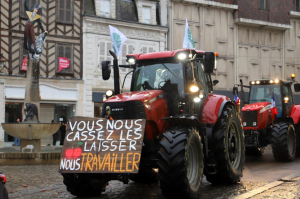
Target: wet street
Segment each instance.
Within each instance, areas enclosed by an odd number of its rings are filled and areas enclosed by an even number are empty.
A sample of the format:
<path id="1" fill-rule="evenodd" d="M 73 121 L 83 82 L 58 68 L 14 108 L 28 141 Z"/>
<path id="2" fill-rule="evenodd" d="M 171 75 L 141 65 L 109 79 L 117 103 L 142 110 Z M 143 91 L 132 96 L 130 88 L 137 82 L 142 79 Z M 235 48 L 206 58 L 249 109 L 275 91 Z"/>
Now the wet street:
<path id="1" fill-rule="evenodd" d="M 212 185 L 204 179 L 201 197 L 209 199 L 218 198 L 218 199 L 225 198 L 283 198 L 300 199 L 300 158 L 298 157 L 294 162 L 288 163 L 279 163 L 274 160 L 270 147 L 268 147 L 262 157 L 252 157 L 246 156 L 246 160 L 244 172 L 244 176 L 241 182 L 235 185 Z M 66 191 L 61 174 L 58 173 L 58 165 L 22 165 L 20 166 L 1 166 L 0 170 L 6 174 L 7 178 L 7 182 L 6 186 L 9 192 L 9 198 L 77 198 Z M 110 198 L 131 199 L 158 199 L 163 198 L 159 184 L 154 184 L 148 185 L 131 182 L 126 185 L 118 181 L 110 181 L 106 189 L 99 198 L 112 199 Z"/>

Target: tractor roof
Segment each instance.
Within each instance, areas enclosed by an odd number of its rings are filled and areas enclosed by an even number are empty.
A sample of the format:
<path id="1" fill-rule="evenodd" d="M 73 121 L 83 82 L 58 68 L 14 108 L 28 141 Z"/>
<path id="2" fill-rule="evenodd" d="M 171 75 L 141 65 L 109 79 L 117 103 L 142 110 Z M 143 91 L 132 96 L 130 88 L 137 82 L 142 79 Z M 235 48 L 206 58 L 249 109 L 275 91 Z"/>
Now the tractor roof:
<path id="1" fill-rule="evenodd" d="M 253 80 L 248 83 L 251 85 L 264 85 L 279 84 L 291 84 L 294 82 L 290 81 L 277 79 L 255 79 L 257 80 Z M 278 81 L 277 83 L 274 81 Z M 258 82 L 260 83 L 257 83 Z"/>
<path id="2" fill-rule="evenodd" d="M 179 50 L 172 51 L 168 51 L 156 52 L 149 53 L 131 54 L 126 56 L 129 57 L 133 57 L 137 60 L 143 60 L 154 59 L 167 58 L 171 58 L 175 56 L 176 56 L 177 53 L 182 52 L 188 52 L 186 53 L 192 52 L 192 54 L 203 54 L 206 52 L 204 51 L 189 49 L 181 49 Z"/>

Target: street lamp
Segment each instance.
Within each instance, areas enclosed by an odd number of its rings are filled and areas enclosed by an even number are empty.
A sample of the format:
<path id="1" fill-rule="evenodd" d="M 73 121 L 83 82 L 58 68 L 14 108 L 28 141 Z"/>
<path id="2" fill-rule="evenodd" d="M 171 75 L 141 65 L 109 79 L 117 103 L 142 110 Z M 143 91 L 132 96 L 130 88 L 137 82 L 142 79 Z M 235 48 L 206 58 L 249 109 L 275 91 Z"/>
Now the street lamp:
<path id="1" fill-rule="evenodd" d="M 5 66 L 6 58 L 2 55 L 4 54 L 0 54 L 0 70 L 2 73 L 2 69 L 7 66 Z"/>

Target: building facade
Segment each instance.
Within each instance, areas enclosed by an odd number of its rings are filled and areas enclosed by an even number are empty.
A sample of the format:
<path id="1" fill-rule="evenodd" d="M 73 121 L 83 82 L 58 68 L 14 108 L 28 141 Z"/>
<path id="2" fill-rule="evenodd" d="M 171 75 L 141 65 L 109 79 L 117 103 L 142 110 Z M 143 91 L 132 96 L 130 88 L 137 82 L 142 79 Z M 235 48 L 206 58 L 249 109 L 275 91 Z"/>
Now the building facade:
<path id="1" fill-rule="evenodd" d="M 39 112 L 41 123 L 50 123 L 53 118 L 57 122 L 61 120 L 67 121 L 70 116 L 77 115 L 82 115 L 83 110 L 82 101 L 83 82 L 82 77 L 83 72 L 82 59 L 82 22 L 81 13 L 83 9 L 83 4 L 81 0 L 27 0 L 29 8 L 38 2 L 43 8 L 41 20 L 44 28 L 48 33 L 41 58 L 40 65 L 40 90 L 41 104 Z M 22 66 L 23 60 L 28 53 L 23 49 L 24 35 L 24 26 L 27 20 L 27 16 L 25 12 L 24 0 L 5 0 L 1 1 L 0 12 L 0 39 L 0 52 L 6 60 L 4 68 L 1 69 L 0 76 L 0 123 L 4 122 L 9 123 L 15 122 L 17 118 L 24 119 L 24 104 L 26 73 L 26 67 Z M 7 134 L 0 127 L 0 145 L 13 141 L 13 138 Z M 71 61 L 68 68 L 60 68 L 58 61 L 61 56 Z M 42 32 L 37 22 L 34 29 L 36 37 Z M 52 144 L 52 136 L 47 139 L 42 139 L 42 144 Z"/>
<path id="2" fill-rule="evenodd" d="M 291 80 L 290 75 L 296 73 L 296 81 L 300 81 L 299 60 L 299 13 L 299 1 L 289 0 L 285 1 L 275 0 L 259 0 L 255 1 L 247 0 L 188 0 L 180 1 L 174 0 L 168 2 L 169 35 L 168 46 L 169 49 L 175 49 L 182 48 L 185 20 L 187 19 L 197 48 L 206 51 L 214 51 L 219 53 L 218 66 L 213 79 L 218 79 L 220 83 L 216 85 L 215 92 L 225 94 L 232 98 L 233 96 L 231 91 L 234 84 L 239 84 L 241 78 L 246 86 L 252 79 L 277 78 Z"/>
<path id="3" fill-rule="evenodd" d="M 127 0 L 85 0 L 85 7 L 86 11 L 83 17 L 83 61 L 84 69 L 83 73 L 84 79 L 84 95 L 83 103 L 85 108 L 83 116 L 100 117 L 104 94 L 106 90 L 114 90 L 113 81 L 113 71 L 111 78 L 105 82 L 102 78 L 101 63 L 105 60 L 110 60 L 112 65 L 113 57 L 108 53 L 112 48 L 109 25 L 116 27 L 120 31 L 128 38 L 123 46 L 122 53 L 119 57 L 119 64 L 126 64 L 126 55 L 134 53 L 143 53 L 167 50 L 166 46 L 167 36 L 167 23 L 166 0 L 159 1 L 145 0 L 141 1 Z M 123 91 L 128 91 L 131 77 L 130 69 L 120 68 L 120 79 L 122 83 L 127 74 L 127 77 L 124 86 Z"/>

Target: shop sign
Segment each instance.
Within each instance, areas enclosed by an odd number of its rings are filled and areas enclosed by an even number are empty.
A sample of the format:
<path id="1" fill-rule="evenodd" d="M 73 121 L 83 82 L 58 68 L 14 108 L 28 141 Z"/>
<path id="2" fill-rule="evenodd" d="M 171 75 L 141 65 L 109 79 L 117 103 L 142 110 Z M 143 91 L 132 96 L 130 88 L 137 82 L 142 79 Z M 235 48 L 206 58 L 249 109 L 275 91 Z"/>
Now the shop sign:
<path id="1" fill-rule="evenodd" d="M 27 71 L 28 57 L 27 56 L 23 58 L 21 70 L 23 71 Z"/>
<path id="2" fill-rule="evenodd" d="M 70 64 L 70 62 L 68 58 L 63 57 L 59 57 L 59 67 L 58 71 L 59 73 L 62 69 L 66 68 L 69 68 Z"/>

